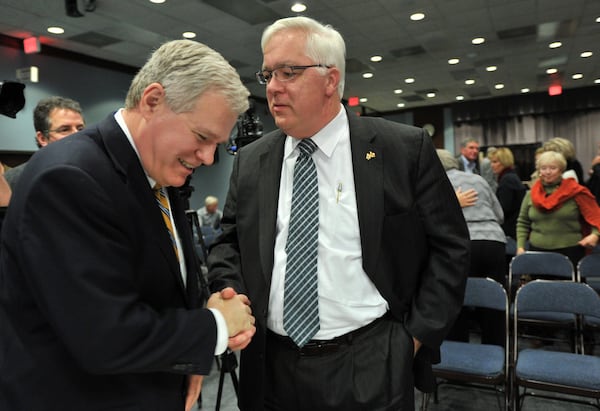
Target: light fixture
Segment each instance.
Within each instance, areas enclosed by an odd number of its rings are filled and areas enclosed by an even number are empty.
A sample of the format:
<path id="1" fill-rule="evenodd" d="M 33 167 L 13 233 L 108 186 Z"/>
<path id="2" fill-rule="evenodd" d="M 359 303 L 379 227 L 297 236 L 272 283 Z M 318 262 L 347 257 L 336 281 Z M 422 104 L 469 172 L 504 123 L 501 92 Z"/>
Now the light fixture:
<path id="1" fill-rule="evenodd" d="M 366 72 L 362 74 L 362 77 L 366 79 L 371 78 L 375 75 L 371 72 Z"/>
<path id="2" fill-rule="evenodd" d="M 410 20 L 415 21 L 419 21 L 424 19 L 425 18 L 425 14 L 421 12 L 416 12 L 418 13 L 415 13 L 410 16 Z"/>
<path id="3" fill-rule="evenodd" d="M 600 84 L 600 78 L 596 79 L 594 81 L 595 84 Z"/>
<path id="4" fill-rule="evenodd" d="M 598 23 L 600 23 L 600 17 L 597 17 L 595 21 Z"/>
<path id="5" fill-rule="evenodd" d="M 368 98 L 363 97 L 362 99 L 361 97 L 359 101 L 362 103 L 366 103 L 368 100 Z"/>
<path id="6" fill-rule="evenodd" d="M 300 13 L 306 11 L 307 7 L 305 4 L 301 3 L 296 3 L 291 6 L 291 11 L 295 12 L 296 13 Z"/>
<path id="7" fill-rule="evenodd" d="M 398 102 L 397 107 L 401 108 L 405 107 L 405 103 L 399 103 Z"/>
<path id="8" fill-rule="evenodd" d="M 456 98 L 457 101 L 461 101 L 464 100 L 464 96 L 460 95 L 457 95 Z"/>
<path id="9" fill-rule="evenodd" d="M 591 51 L 585 51 L 580 54 L 580 57 L 585 58 L 591 57 L 593 54 L 593 52 Z"/>
<path id="10" fill-rule="evenodd" d="M 558 72 L 559 71 L 555 68 L 550 68 L 546 70 L 546 73 L 549 74 L 554 74 Z"/>
<path id="11" fill-rule="evenodd" d="M 195 32 L 187 31 L 182 33 L 182 36 L 187 39 L 192 39 L 196 37 L 196 33 Z"/>
<path id="12" fill-rule="evenodd" d="M 476 45 L 483 44 L 485 42 L 485 38 L 481 37 L 477 37 L 477 38 L 472 39 L 472 44 Z"/>
<path id="13" fill-rule="evenodd" d="M 471 85 L 475 83 L 475 80 L 473 79 L 467 79 L 466 81 L 465 79 L 465 84 L 467 85 Z"/>
<path id="14" fill-rule="evenodd" d="M 156 4 L 160 4 L 165 3 L 166 0 L 148 0 L 152 3 Z"/>
<path id="15" fill-rule="evenodd" d="M 497 66 L 492 66 L 494 65 L 486 67 L 486 71 L 491 72 L 493 72 L 497 70 Z"/>
<path id="16" fill-rule="evenodd" d="M 383 57 L 379 55 L 375 55 L 370 58 L 370 61 L 374 62 L 378 62 L 382 61 Z"/>
<path id="17" fill-rule="evenodd" d="M 500 83 L 496 84 L 495 84 L 494 88 L 498 90 L 500 90 L 504 88 L 505 86 L 504 84 Z"/>
<path id="18" fill-rule="evenodd" d="M 452 58 L 448 60 L 448 64 L 453 65 L 457 64 L 461 61 L 457 58 Z"/>
<path id="19" fill-rule="evenodd" d="M 572 75 L 572 79 L 576 80 L 581 79 L 584 77 L 582 73 L 576 73 Z"/>
<path id="20" fill-rule="evenodd" d="M 394 92 L 394 94 L 400 94 L 404 91 L 401 89 L 395 89 Z"/>
<path id="21" fill-rule="evenodd" d="M 405 81 L 405 83 L 410 84 L 415 82 L 415 79 L 413 78 L 407 78 L 403 81 Z"/>
<path id="22" fill-rule="evenodd" d="M 519 91 L 522 93 L 526 93 L 530 92 L 530 89 L 528 88 L 523 88 Z"/>
<path id="23" fill-rule="evenodd" d="M 48 27 L 47 30 L 49 33 L 56 34 L 62 34 L 66 31 L 61 27 L 55 26 L 50 26 L 52 27 Z"/>
<path id="24" fill-rule="evenodd" d="M 435 92 L 429 92 L 425 95 L 429 98 L 432 98 L 436 96 Z"/>
<path id="25" fill-rule="evenodd" d="M 558 48 L 562 46 L 562 43 L 560 41 L 557 41 L 553 42 L 549 44 L 549 48 L 554 49 L 554 48 Z"/>

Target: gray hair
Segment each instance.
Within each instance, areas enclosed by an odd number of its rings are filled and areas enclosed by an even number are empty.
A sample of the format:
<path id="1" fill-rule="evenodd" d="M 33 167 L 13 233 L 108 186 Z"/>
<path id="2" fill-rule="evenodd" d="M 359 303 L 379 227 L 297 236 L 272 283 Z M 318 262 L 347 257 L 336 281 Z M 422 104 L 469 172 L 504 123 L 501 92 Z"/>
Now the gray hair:
<path id="1" fill-rule="evenodd" d="M 55 109 L 63 109 L 73 111 L 79 114 L 83 117 L 81 106 L 78 102 L 69 98 L 58 96 L 52 96 L 40 100 L 34 109 L 33 114 L 34 129 L 47 136 L 52 126 L 50 123 L 50 113 Z"/>
<path id="2" fill-rule="evenodd" d="M 564 155 L 557 151 L 544 151 L 538 158 L 536 162 L 536 169 L 539 170 L 541 166 L 546 165 L 553 163 L 557 163 L 560 167 L 560 171 L 563 172 L 566 170 L 567 162 Z"/>
<path id="3" fill-rule="evenodd" d="M 345 66 L 346 46 L 341 34 L 330 25 L 324 25 L 313 19 L 302 16 L 279 19 L 264 30 L 261 41 L 261 48 L 264 53 L 265 47 L 274 34 L 287 30 L 296 30 L 305 34 L 306 38 L 306 56 L 310 58 L 316 63 L 336 67 L 340 73 L 340 79 L 338 87 L 338 93 L 341 99 L 343 95 L 345 83 Z"/>
<path id="4" fill-rule="evenodd" d="M 459 168 L 459 164 L 457 159 L 447 150 L 441 149 L 436 149 L 437 154 L 443 167 L 445 171 L 447 171 L 451 169 L 457 169 Z"/>
<path id="5" fill-rule="evenodd" d="M 165 90 L 167 106 L 176 113 L 191 111 L 200 95 L 209 90 L 215 90 L 223 95 L 234 112 L 241 114 L 249 108 L 248 96 L 249 92 L 242 83 L 238 73 L 218 52 L 199 42 L 188 40 L 174 40 L 165 43 L 155 50 L 149 59 L 136 75 L 132 82 L 126 97 L 125 107 L 130 110 L 138 105 L 145 89 L 149 85 L 156 82 L 162 85 Z"/>
<path id="6" fill-rule="evenodd" d="M 218 204 L 218 198 L 210 195 L 205 198 L 205 204 L 206 206 L 216 204 Z"/>

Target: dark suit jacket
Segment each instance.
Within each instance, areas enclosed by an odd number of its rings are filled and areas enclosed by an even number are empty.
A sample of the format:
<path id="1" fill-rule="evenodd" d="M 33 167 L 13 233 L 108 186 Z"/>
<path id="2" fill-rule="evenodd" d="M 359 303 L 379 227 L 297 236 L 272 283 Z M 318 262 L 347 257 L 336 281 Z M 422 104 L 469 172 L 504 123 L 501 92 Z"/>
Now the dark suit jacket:
<path id="1" fill-rule="evenodd" d="M 388 303 L 393 316 L 404 323 L 409 333 L 422 341 L 425 345 L 417 357 L 414 369 L 417 384 L 424 388 L 427 376 L 431 377 L 431 361 L 439 361 L 439 346 L 461 307 L 468 266 L 468 231 L 454 192 L 438 159 L 430 137 L 421 129 L 375 118 L 357 117 L 349 113 L 351 144 L 364 269 Z M 244 148 L 236 156 L 222 222 L 223 234 L 211 250 L 209 258 L 209 279 L 214 290 L 230 285 L 248 293 L 257 322 L 257 332 L 249 346 L 242 352 L 240 370 L 240 406 L 242 410 L 262 410 L 264 361 L 267 309 L 273 264 L 279 184 L 283 157 L 284 134 L 276 130 Z M 366 153 L 375 153 L 369 161 Z"/>
<path id="2" fill-rule="evenodd" d="M 191 241 L 183 241 L 188 271 L 187 289 L 184 285 L 166 228 L 145 174 L 137 156 L 113 117 L 109 117 L 98 125 L 50 145 L 33 156 L 23 174 L 4 223 L 0 261 L 0 409 L 7 411 L 43 410 L 184 410 L 185 373 L 207 374 L 210 370 L 216 342 L 216 326 L 213 315 L 208 310 L 192 309 L 201 305 L 197 284 L 198 267 Z M 182 239 L 191 239 L 191 234 L 177 190 L 169 189 L 173 213 Z"/>

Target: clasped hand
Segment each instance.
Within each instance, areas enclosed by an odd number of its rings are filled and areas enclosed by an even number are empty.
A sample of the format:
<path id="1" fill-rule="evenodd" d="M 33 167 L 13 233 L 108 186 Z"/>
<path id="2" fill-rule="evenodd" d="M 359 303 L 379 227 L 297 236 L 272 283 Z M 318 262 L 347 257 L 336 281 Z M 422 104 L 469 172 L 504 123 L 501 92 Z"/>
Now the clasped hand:
<path id="1" fill-rule="evenodd" d="M 229 337 L 228 348 L 232 350 L 240 350 L 244 348 L 248 345 L 256 331 L 255 324 L 255 320 L 250 305 L 250 301 L 246 295 L 241 294 L 237 294 L 233 288 L 228 287 L 219 292 L 212 294 L 207 303 L 207 308 L 214 308 L 220 311 L 226 321 Z"/>

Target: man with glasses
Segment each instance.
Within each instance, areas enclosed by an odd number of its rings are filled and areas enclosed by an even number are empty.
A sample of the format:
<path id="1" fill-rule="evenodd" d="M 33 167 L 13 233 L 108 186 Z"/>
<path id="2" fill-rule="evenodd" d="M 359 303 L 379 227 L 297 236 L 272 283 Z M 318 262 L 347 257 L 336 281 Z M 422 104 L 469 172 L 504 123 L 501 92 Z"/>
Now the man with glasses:
<path id="1" fill-rule="evenodd" d="M 51 143 L 59 140 L 83 129 L 85 124 L 80 104 L 76 101 L 68 98 L 57 96 L 53 96 L 39 101 L 34 110 L 34 127 L 36 131 L 35 141 L 39 149 Z M 5 171 L 5 177 L 12 189 L 16 186 L 21 174 L 27 163 L 27 162 Z"/>
<path id="2" fill-rule="evenodd" d="M 424 130 L 377 118 L 357 117 L 340 104 L 344 89 L 345 45 L 338 31 L 303 16 L 279 20 L 265 29 L 262 39 L 263 65 L 256 78 L 265 86 L 269 109 L 279 129 L 240 149 L 236 156 L 221 224 L 223 232 L 213 245 L 208 260 L 209 278 L 215 291 L 229 286 L 249 296 L 256 316 L 256 335 L 241 354 L 239 404 L 241 410 L 412 410 L 414 406 L 414 386 L 432 390 L 431 362 L 439 361 L 439 346 L 461 308 L 468 263 L 468 232 L 456 196 L 439 161 L 430 137 Z"/>

